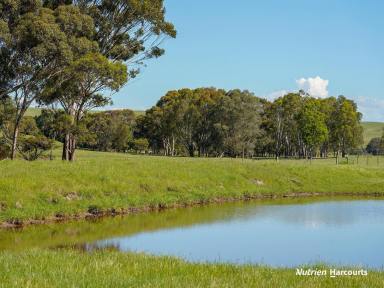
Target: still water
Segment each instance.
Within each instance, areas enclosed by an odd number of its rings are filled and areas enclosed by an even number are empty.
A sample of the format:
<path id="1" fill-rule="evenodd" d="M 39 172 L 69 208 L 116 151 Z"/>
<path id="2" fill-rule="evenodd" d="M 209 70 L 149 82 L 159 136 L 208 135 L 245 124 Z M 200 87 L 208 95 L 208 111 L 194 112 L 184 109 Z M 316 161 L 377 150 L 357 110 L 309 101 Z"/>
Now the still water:
<path id="1" fill-rule="evenodd" d="M 53 248 L 74 245 L 88 251 L 101 248 L 112 248 L 124 251 L 143 252 L 158 255 L 167 255 L 180 257 L 195 262 L 255 263 L 278 267 L 290 267 L 321 262 L 334 265 L 384 268 L 384 200 L 355 200 L 351 199 L 331 200 L 324 199 L 319 201 L 301 200 L 237 203 L 175 210 L 162 212 L 106 219 L 94 222 L 78 222 L 63 224 L 55 224 L 48 227 L 33 227 L 18 231 L 3 232 L 0 237 L 0 249 L 28 249 L 36 246 Z"/>

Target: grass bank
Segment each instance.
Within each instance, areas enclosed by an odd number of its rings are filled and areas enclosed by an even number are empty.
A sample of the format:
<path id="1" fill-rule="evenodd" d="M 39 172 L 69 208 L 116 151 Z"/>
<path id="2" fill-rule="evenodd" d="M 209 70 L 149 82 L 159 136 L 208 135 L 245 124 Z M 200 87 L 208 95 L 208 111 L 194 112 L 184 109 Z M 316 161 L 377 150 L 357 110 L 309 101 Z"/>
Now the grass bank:
<path id="1" fill-rule="evenodd" d="M 18 253 L 8 252 L 0 252 L 0 283 L 1 287 L 143 287 L 277 287 L 384 287 L 384 272 L 368 272 L 368 276 L 358 276 L 350 277 L 346 276 L 334 278 L 327 276 L 295 276 L 295 269 L 276 269 L 258 266 L 239 266 L 223 264 L 193 264 L 169 257 L 156 257 L 138 254 L 124 254 L 113 251 L 99 251 L 91 253 L 85 253 L 69 250 L 50 251 L 46 250 L 34 250 L 27 252 Z M 329 270 L 325 267 L 317 266 L 312 268 Z"/>
<path id="2" fill-rule="evenodd" d="M 32 219 L 39 220 L 60 219 L 75 215 L 79 217 L 94 214 L 102 213 L 106 211 L 120 213 L 132 211 L 138 208 L 153 209 L 225 200 L 265 197 L 277 197 L 307 194 L 330 195 L 384 195 L 384 158 L 350 159 L 349 165 L 335 165 L 333 160 L 315 160 L 311 162 L 304 160 L 282 160 L 278 162 L 272 160 L 210 159 L 202 159 L 135 156 L 122 154 L 79 151 L 78 160 L 74 163 L 66 163 L 59 160 L 30 162 L 22 161 L 0 161 L 0 222 L 23 223 Z"/>

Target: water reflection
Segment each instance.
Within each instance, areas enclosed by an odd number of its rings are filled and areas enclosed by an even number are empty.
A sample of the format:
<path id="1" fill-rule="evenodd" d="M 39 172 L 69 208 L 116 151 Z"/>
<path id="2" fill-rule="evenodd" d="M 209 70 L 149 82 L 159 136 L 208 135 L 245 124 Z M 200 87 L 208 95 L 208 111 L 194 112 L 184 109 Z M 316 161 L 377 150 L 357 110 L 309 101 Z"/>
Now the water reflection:
<path id="1" fill-rule="evenodd" d="M 19 250 L 35 247 L 60 248 L 72 247 L 84 251 L 107 248 L 122 251 L 138 251 L 161 255 L 179 256 L 191 261 L 216 261 L 236 263 L 256 263 L 277 266 L 294 266 L 319 262 L 341 265 L 360 265 L 373 268 L 382 268 L 384 263 L 384 253 L 381 248 L 384 238 L 384 201 L 380 199 L 370 200 L 342 199 L 338 200 L 320 199 L 295 199 L 287 200 L 258 201 L 243 203 L 237 203 L 171 210 L 162 212 L 101 219 L 96 221 L 85 221 L 30 227 L 22 230 L 8 231 L 0 231 L 0 249 Z"/>
<path id="2" fill-rule="evenodd" d="M 158 255 L 172 255 L 181 257 L 191 261 L 245 263 L 255 263 L 276 266 L 294 266 L 322 262 L 339 265 L 349 265 L 376 268 L 382 268 L 384 263 L 384 253 L 381 248 L 384 240 L 384 201 L 344 201 L 340 202 L 327 202 L 302 205 L 270 205 L 251 207 L 246 207 L 227 220 L 201 224 L 189 227 L 166 229 L 160 231 L 139 233 L 133 236 L 113 238 L 96 242 L 96 247 L 114 247 L 121 251 L 133 251 L 146 252 Z"/>

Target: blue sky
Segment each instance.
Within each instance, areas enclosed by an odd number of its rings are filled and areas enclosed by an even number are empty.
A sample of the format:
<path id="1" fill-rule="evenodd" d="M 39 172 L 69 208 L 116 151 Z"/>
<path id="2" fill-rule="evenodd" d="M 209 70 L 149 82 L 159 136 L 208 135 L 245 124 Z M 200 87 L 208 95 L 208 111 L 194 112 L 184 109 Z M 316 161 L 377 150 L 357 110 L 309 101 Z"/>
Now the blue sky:
<path id="1" fill-rule="evenodd" d="M 163 46 L 167 53 L 159 59 L 149 61 L 139 76 L 131 81 L 121 90 L 113 96 L 114 108 L 146 109 L 155 104 L 157 100 L 169 90 L 212 86 L 227 89 L 237 88 L 250 90 L 258 96 L 272 99 L 284 92 L 305 88 L 322 97 L 342 94 L 355 100 L 364 114 L 364 120 L 377 121 L 384 121 L 384 95 L 382 87 L 384 82 L 384 0 L 323 0 L 319 1 L 303 0 L 240 0 L 236 1 L 218 0 L 197 0 L 193 1 L 166 0 L 167 18 L 174 23 L 178 31 L 178 38 L 166 40 Z"/>

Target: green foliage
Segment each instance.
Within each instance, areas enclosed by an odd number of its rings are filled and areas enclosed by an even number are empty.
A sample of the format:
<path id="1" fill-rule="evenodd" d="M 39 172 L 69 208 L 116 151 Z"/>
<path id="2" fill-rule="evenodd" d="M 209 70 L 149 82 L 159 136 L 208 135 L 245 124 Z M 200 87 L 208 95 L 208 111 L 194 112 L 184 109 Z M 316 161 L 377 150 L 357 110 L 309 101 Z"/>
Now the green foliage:
<path id="1" fill-rule="evenodd" d="M 193 157 L 197 151 L 199 156 L 209 155 L 227 155 L 234 156 L 238 155 L 251 154 L 259 131 L 261 104 L 259 99 L 247 91 L 234 90 L 229 92 L 212 88 L 200 88 L 195 90 L 185 89 L 169 92 L 159 100 L 156 106 L 148 110 L 145 116 L 138 119 L 138 134 L 148 139 L 154 151 L 163 150 L 165 155 L 186 154 Z"/>
<path id="2" fill-rule="evenodd" d="M 371 140 L 368 144 L 366 148 L 367 153 L 370 153 L 374 155 L 380 155 L 384 153 L 384 135 L 383 137 L 379 137 L 373 138 Z"/>
<path id="3" fill-rule="evenodd" d="M 133 148 L 136 152 L 140 153 L 144 152 L 144 153 L 148 151 L 149 143 L 147 139 L 145 138 L 138 138 L 133 141 Z"/>
<path id="4" fill-rule="evenodd" d="M 13 116 L 15 112 L 15 108 L 13 103 L 11 99 L 8 97 L 4 97 L 6 98 L 0 99 L 0 126 L 2 129 L 4 125 L 5 125 L 10 121 L 11 121 Z"/>
<path id="5" fill-rule="evenodd" d="M 360 123 L 362 117 L 361 113 L 357 112 L 357 105 L 351 100 L 346 99 L 344 96 L 339 96 L 335 103 L 335 107 L 331 115 L 330 120 L 330 143 L 335 151 L 341 151 L 343 155 L 347 154 L 352 148 L 356 148 L 363 144 L 363 129 Z"/>
<path id="6" fill-rule="evenodd" d="M 133 131 L 135 123 L 135 116 L 133 111 L 129 110 L 113 110 L 115 111 L 110 111 L 94 113 L 90 113 L 82 120 L 83 129 L 79 139 L 79 147 L 102 151 L 111 151 L 126 152 L 129 148 L 130 143 L 133 138 Z"/>
<path id="7" fill-rule="evenodd" d="M 363 129 L 361 125 L 361 115 L 357 110 L 357 106 L 353 101 L 341 96 L 337 98 L 332 97 L 324 99 L 316 99 L 300 92 L 298 93 L 291 93 L 279 98 L 272 103 L 265 102 L 262 128 L 266 131 L 265 138 L 263 142 L 265 146 L 261 151 L 266 151 L 273 153 L 277 156 L 307 157 L 317 155 L 324 157 L 328 156 L 329 152 L 333 152 L 336 154 L 340 152 L 344 156 L 355 149 L 361 147 L 363 135 Z"/>
<path id="8" fill-rule="evenodd" d="M 301 110 L 298 115 L 298 127 L 302 137 L 304 143 L 308 148 L 310 152 L 310 156 L 312 156 L 312 152 L 328 139 L 328 129 L 325 122 L 326 116 L 320 111 L 321 103 L 317 100 L 309 98 L 310 99 L 306 99 Z"/>
<path id="9" fill-rule="evenodd" d="M 7 96 L 12 97 L 16 109 L 13 121 L 12 144 L 11 158 L 15 158 L 18 137 L 21 121 L 29 106 L 34 102 L 44 102 L 46 96 L 44 92 L 49 84 L 62 77 L 66 67 L 76 59 L 78 59 L 79 53 L 94 51 L 97 47 L 97 43 L 92 39 L 95 31 L 93 20 L 90 16 L 81 13 L 78 7 L 70 6 L 60 6 L 54 10 L 42 7 L 42 1 L 7 1 L 0 6 L 0 98 Z"/>
<path id="10" fill-rule="evenodd" d="M 100 92 L 104 89 L 110 89 L 114 91 L 118 90 L 127 80 L 127 70 L 125 65 L 120 62 L 111 62 L 100 53 L 88 53 L 79 59 L 75 60 L 67 69 L 65 72 L 68 76 L 69 81 L 73 81 L 80 85 L 87 83 L 90 86 L 87 91 L 83 91 L 83 97 L 90 97 L 94 94 Z M 103 104 L 95 105 L 95 107 L 101 106 Z M 83 90 L 87 86 L 82 86 Z M 82 92 L 82 89 L 77 92 Z"/>
<path id="11" fill-rule="evenodd" d="M 341 152 L 343 156 L 361 147 L 363 134 L 363 129 L 360 123 L 361 115 L 357 110 L 356 104 L 342 96 L 338 98 L 317 99 L 303 93 L 290 93 L 271 102 L 256 97 L 248 91 L 233 90 L 228 92 L 212 88 L 201 88 L 196 90 L 184 89 L 169 92 L 158 101 L 157 105 L 148 110 L 144 117 L 138 117 L 137 124 L 137 136 L 147 138 L 154 153 L 163 153 L 167 155 L 185 155 L 214 156 L 247 157 L 256 155 L 263 156 L 271 155 L 303 158 L 316 156 L 327 157 L 331 151 L 335 153 Z"/>
<path id="12" fill-rule="evenodd" d="M 10 153 L 11 148 L 9 144 L 4 138 L 5 137 L 0 137 L 0 160 L 2 160 L 8 158 Z"/>
<path id="13" fill-rule="evenodd" d="M 22 137 L 19 142 L 19 146 L 18 149 L 20 153 L 25 160 L 32 161 L 36 160 L 42 156 L 44 152 L 48 151 L 48 150 L 52 149 L 53 145 L 53 141 L 41 135 L 37 135 L 39 136 L 30 136 Z"/>
<path id="14" fill-rule="evenodd" d="M 62 141 L 64 136 L 63 133 L 67 130 L 65 127 L 65 119 L 64 112 L 59 110 L 47 109 L 42 109 L 40 114 L 36 118 L 36 123 L 38 127 L 42 134 L 49 138 Z"/>
<path id="15" fill-rule="evenodd" d="M 96 1 L 53 1 L 45 0 L 43 6 L 55 9 L 59 26 L 65 33 L 74 36 L 69 38 L 70 50 L 75 57 L 66 66 L 62 73 L 53 79 L 45 86 L 41 103 L 52 103 L 57 101 L 61 104 L 66 114 L 72 118 L 72 125 L 76 131 L 81 130 L 81 121 L 87 111 L 97 107 L 101 107 L 111 103 L 111 99 L 105 95 L 106 90 L 117 91 L 127 82 L 129 77 L 135 77 L 139 71 L 138 67 L 147 59 L 161 56 L 164 50 L 159 47 L 162 39 L 167 36 L 176 37 L 176 32 L 172 24 L 165 20 L 165 11 L 162 0 L 139 1 L 135 0 L 113 1 L 106 0 Z M 63 160 L 73 160 L 77 142 L 78 134 L 68 131 L 64 138 Z M 119 147 L 114 148 L 118 150 L 125 150 L 123 143 L 126 139 L 118 139 Z M 120 127 L 122 135 L 128 136 L 129 132 L 126 127 Z M 129 70 L 124 63 L 130 63 Z M 63 4 L 71 4 L 73 5 L 59 6 Z"/>
<path id="16" fill-rule="evenodd" d="M 260 131 L 260 127 L 261 121 L 260 116 L 262 109 L 261 100 L 248 91 L 233 90 L 226 93 L 222 98 L 218 99 L 217 103 L 211 113 L 214 115 L 214 124 L 213 125 L 216 129 L 218 137 L 215 142 L 217 146 L 217 140 L 221 141 L 222 148 L 221 153 L 230 156 L 235 156 L 240 155 L 243 157 L 246 155 L 252 155 L 256 145 Z"/>
<path id="17" fill-rule="evenodd" d="M 25 116 L 27 117 L 23 117 L 23 118 L 20 125 L 20 133 L 27 135 L 35 136 L 41 133 L 38 127 L 34 118 L 29 116 Z"/>

